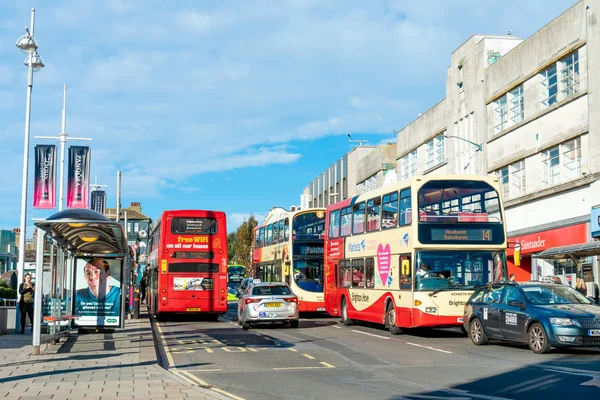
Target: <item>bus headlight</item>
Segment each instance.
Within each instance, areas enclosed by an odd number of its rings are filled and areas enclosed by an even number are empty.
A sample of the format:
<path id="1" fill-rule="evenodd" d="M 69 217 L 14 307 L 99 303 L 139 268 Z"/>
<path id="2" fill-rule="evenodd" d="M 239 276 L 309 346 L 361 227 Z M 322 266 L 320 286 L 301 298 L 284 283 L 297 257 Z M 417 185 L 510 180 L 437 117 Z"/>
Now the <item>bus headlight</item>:
<path id="1" fill-rule="evenodd" d="M 426 313 L 435 314 L 437 312 L 437 308 L 435 307 L 427 307 L 425 310 Z"/>

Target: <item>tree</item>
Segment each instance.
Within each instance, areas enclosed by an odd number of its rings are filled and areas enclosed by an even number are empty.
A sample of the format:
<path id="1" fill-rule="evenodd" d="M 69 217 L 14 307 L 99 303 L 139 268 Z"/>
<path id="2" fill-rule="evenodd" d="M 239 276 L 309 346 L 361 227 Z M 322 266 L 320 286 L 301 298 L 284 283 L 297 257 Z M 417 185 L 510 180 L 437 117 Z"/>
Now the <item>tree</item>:
<path id="1" fill-rule="evenodd" d="M 252 256 L 251 251 L 253 242 L 254 230 L 258 223 L 252 214 L 251 214 L 248 220 L 244 220 L 242 224 L 238 228 L 236 232 L 237 243 L 236 250 L 236 259 L 237 263 L 246 266 L 248 271 L 248 276 L 252 276 L 252 272 L 251 268 L 252 264 Z"/>
<path id="2" fill-rule="evenodd" d="M 231 232 L 233 233 L 228 234 L 227 238 L 228 252 L 229 260 L 229 264 L 236 264 L 237 262 L 236 256 L 237 242 L 237 233 L 235 232 Z"/>

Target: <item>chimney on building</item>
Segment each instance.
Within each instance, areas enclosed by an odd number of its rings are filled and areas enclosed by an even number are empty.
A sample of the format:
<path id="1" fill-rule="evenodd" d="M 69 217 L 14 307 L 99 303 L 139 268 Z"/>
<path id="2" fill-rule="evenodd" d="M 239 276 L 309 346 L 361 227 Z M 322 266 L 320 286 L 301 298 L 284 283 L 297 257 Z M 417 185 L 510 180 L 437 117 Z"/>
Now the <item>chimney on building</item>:
<path id="1" fill-rule="evenodd" d="M 129 208 L 138 212 L 141 213 L 141 203 L 139 202 L 130 202 L 130 206 Z"/>

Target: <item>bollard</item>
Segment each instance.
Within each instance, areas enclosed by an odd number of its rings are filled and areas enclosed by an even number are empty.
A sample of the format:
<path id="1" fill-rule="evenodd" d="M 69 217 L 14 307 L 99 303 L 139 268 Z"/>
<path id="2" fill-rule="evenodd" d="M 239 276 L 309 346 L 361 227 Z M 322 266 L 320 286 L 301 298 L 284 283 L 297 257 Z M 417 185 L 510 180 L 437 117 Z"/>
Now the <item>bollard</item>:
<path id="1" fill-rule="evenodd" d="M 140 303 L 140 290 L 138 289 L 134 289 L 133 298 L 133 318 L 135 319 L 139 319 Z"/>

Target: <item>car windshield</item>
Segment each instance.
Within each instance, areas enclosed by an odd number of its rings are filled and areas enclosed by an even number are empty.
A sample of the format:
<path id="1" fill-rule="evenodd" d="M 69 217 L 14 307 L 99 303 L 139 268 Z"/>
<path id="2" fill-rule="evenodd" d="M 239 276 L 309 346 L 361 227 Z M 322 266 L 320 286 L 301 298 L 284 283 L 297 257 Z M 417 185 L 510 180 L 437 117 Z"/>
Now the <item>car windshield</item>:
<path id="1" fill-rule="evenodd" d="M 266 296 L 279 295 L 290 295 L 292 294 L 288 286 L 257 286 L 252 289 L 252 295 Z"/>
<path id="2" fill-rule="evenodd" d="M 429 291 L 449 288 L 467 288 L 471 289 L 481 286 L 497 279 L 504 269 L 503 253 L 490 251 L 445 251 L 417 251 L 414 267 L 415 281 L 415 290 Z"/>
<path id="3" fill-rule="evenodd" d="M 591 304 L 591 301 L 574 289 L 569 286 L 556 284 L 558 285 L 521 286 L 527 299 L 531 304 L 536 305 L 570 304 Z"/>

